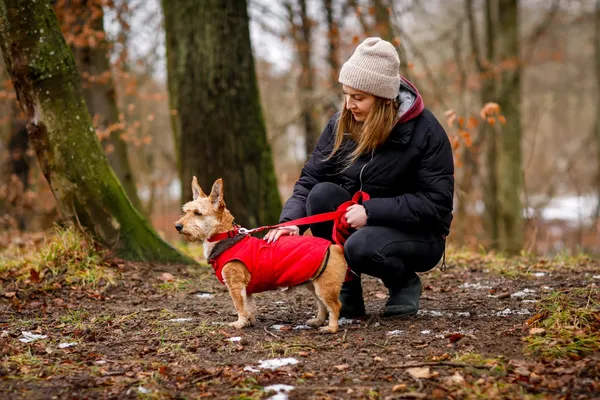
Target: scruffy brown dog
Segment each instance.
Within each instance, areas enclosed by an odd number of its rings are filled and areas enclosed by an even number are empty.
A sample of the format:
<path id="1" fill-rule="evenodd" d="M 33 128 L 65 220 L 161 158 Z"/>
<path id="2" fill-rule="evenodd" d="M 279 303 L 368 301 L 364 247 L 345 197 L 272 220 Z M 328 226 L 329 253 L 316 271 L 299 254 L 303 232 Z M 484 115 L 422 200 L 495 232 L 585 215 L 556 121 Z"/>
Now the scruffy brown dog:
<path id="1" fill-rule="evenodd" d="M 198 184 L 195 176 L 192 181 L 193 201 L 186 203 L 183 207 L 184 214 L 174 225 L 187 242 L 203 242 L 205 257 L 209 258 L 220 242 L 209 241 L 208 239 L 218 234 L 234 230 L 234 218 L 226 207 L 223 198 L 223 182 L 221 178 L 214 182 L 211 192 L 207 197 Z M 316 273 L 302 284 L 294 287 L 306 287 L 316 299 L 318 310 L 316 318 L 305 321 L 307 325 L 316 327 L 321 326 L 320 331 L 330 333 L 338 332 L 338 321 L 341 304 L 338 298 L 345 276 L 347 267 L 342 248 L 335 244 L 327 245 L 328 251 L 322 259 Z M 247 293 L 246 289 L 251 282 L 252 278 L 250 271 L 257 271 L 251 266 L 247 266 L 239 260 L 233 260 L 228 262 L 220 269 L 222 281 L 227 287 L 238 314 L 238 320 L 229 324 L 238 329 L 251 325 L 255 319 L 255 307 L 251 292 Z M 294 240 L 306 241 L 317 239 L 309 237 L 298 237 Z M 328 326 L 323 326 L 326 320 L 328 312 L 329 320 Z"/>

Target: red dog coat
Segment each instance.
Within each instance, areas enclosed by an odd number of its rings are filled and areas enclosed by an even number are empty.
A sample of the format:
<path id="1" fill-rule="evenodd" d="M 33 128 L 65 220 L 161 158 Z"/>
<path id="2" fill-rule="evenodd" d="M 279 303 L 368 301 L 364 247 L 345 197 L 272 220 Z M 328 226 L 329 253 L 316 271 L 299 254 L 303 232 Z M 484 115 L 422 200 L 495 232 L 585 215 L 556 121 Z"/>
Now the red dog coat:
<path id="1" fill-rule="evenodd" d="M 327 240 L 320 238 L 308 236 L 281 236 L 275 243 L 268 243 L 264 240 L 252 237 L 248 235 L 231 247 L 225 250 L 214 258 L 209 260 L 219 281 L 223 284 L 222 269 L 225 264 L 234 260 L 241 261 L 248 269 L 251 275 L 250 281 L 246 288 L 246 294 L 258 293 L 283 287 L 296 286 L 307 282 L 317 274 L 320 267 L 331 243 Z"/>

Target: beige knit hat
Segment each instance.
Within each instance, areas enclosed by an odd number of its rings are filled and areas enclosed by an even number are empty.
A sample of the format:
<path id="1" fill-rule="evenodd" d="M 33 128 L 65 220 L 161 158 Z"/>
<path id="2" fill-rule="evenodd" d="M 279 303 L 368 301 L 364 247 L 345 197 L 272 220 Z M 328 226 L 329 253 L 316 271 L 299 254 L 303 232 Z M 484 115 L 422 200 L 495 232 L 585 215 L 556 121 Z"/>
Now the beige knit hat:
<path id="1" fill-rule="evenodd" d="M 399 73 L 400 62 L 397 51 L 391 43 L 378 37 L 369 37 L 359 44 L 349 59 L 342 67 L 339 76 L 339 82 L 350 87 L 382 98 L 393 99 L 397 96 L 399 91 L 401 80 Z"/>

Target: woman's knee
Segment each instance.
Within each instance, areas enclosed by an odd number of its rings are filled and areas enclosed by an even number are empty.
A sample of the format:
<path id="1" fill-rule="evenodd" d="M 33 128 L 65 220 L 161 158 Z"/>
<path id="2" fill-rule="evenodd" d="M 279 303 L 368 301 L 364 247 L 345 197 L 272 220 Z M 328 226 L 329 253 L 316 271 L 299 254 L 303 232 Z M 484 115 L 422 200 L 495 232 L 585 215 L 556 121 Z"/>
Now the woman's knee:
<path id="1" fill-rule="evenodd" d="M 358 268 L 362 265 L 366 265 L 374 263 L 381 263 L 384 261 L 384 257 L 378 249 L 380 249 L 381 245 L 376 235 L 370 234 L 368 227 L 365 227 L 354 232 L 348 239 L 344 245 L 344 251 L 345 257 L 349 265 L 354 266 Z"/>
<path id="2" fill-rule="evenodd" d="M 311 215 L 335 210 L 340 204 L 351 199 L 351 194 L 341 187 L 331 182 L 322 182 L 315 185 L 309 193 L 306 201 L 307 213 Z"/>

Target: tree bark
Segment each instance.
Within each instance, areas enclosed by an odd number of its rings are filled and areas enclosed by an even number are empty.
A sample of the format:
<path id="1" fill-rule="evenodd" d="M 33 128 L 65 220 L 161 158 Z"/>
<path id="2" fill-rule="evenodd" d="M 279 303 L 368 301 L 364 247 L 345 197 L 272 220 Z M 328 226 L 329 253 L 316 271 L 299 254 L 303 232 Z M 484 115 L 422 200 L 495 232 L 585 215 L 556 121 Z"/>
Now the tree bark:
<path id="1" fill-rule="evenodd" d="M 596 83 L 597 87 L 596 91 L 597 95 L 596 102 L 596 117 L 595 134 L 596 156 L 596 179 L 595 181 L 597 197 L 597 205 L 595 213 L 595 219 L 600 218 L 600 0 L 596 0 L 595 19 L 595 53 Z"/>
<path id="2" fill-rule="evenodd" d="M 80 80 L 73 56 L 61 33 L 56 16 L 48 1 L 0 0 L 0 45 L 5 63 L 15 89 L 20 106 L 26 117 L 30 141 L 37 154 L 41 168 L 53 192 L 62 215 L 103 245 L 113 250 L 116 255 L 125 259 L 170 262 L 192 262 L 163 241 L 133 206 L 110 167 L 97 138 L 83 98 Z"/>
<path id="3" fill-rule="evenodd" d="M 81 27 L 88 25 L 92 33 L 101 32 L 101 36 L 95 38 L 96 45 L 90 45 L 89 40 L 83 45 L 76 44 L 71 46 L 78 68 L 84 78 L 82 82 L 84 98 L 91 117 L 99 116 L 99 129 L 106 129 L 119 123 L 119 112 L 116 101 L 116 93 L 108 57 L 108 44 L 104 37 L 103 12 L 100 2 L 91 0 L 80 0 L 76 1 L 66 1 L 61 6 L 61 14 L 69 14 L 78 16 L 76 23 Z M 106 143 L 112 145 L 112 150 L 106 152 L 110 165 L 132 203 L 140 213 L 144 211 L 137 192 L 134 175 L 132 171 L 127 150 L 127 144 L 121 137 L 123 131 L 119 129 L 112 129 Z M 93 77 L 93 82 L 85 78 L 86 77 Z M 68 29 L 74 29 L 73 25 L 69 24 Z"/>
<path id="4" fill-rule="evenodd" d="M 498 101 L 501 113 L 505 116 L 507 123 L 501 127 L 501 134 L 498 151 L 498 179 L 500 250 L 510 254 L 519 254 L 523 244 L 523 223 L 521 195 L 523 187 L 521 152 L 521 62 L 519 44 L 519 0 L 498 0 L 498 59 L 511 62 L 512 68 L 503 68 L 501 73 L 502 91 Z"/>
<path id="5" fill-rule="evenodd" d="M 181 125 L 182 201 L 189 201 L 192 197 L 190 183 L 193 176 L 197 176 L 202 187 L 208 189 L 217 178 L 223 178 L 225 186 L 225 201 L 235 217 L 237 222 L 248 227 L 276 222 L 279 217 L 281 206 L 272 159 L 261 108 L 249 33 L 249 21 L 246 0 L 209 0 L 201 2 L 194 0 L 163 1 L 167 19 L 178 23 L 166 25 L 168 34 L 175 38 L 176 46 L 172 48 L 171 79 L 176 89 L 178 117 Z"/>
<path id="6" fill-rule="evenodd" d="M 340 32 L 333 8 L 333 0 L 324 0 L 323 4 L 326 16 L 328 37 L 328 51 L 327 60 L 330 69 L 329 80 L 332 89 L 338 86 L 338 81 L 340 66 L 339 54 L 340 42 Z"/>

